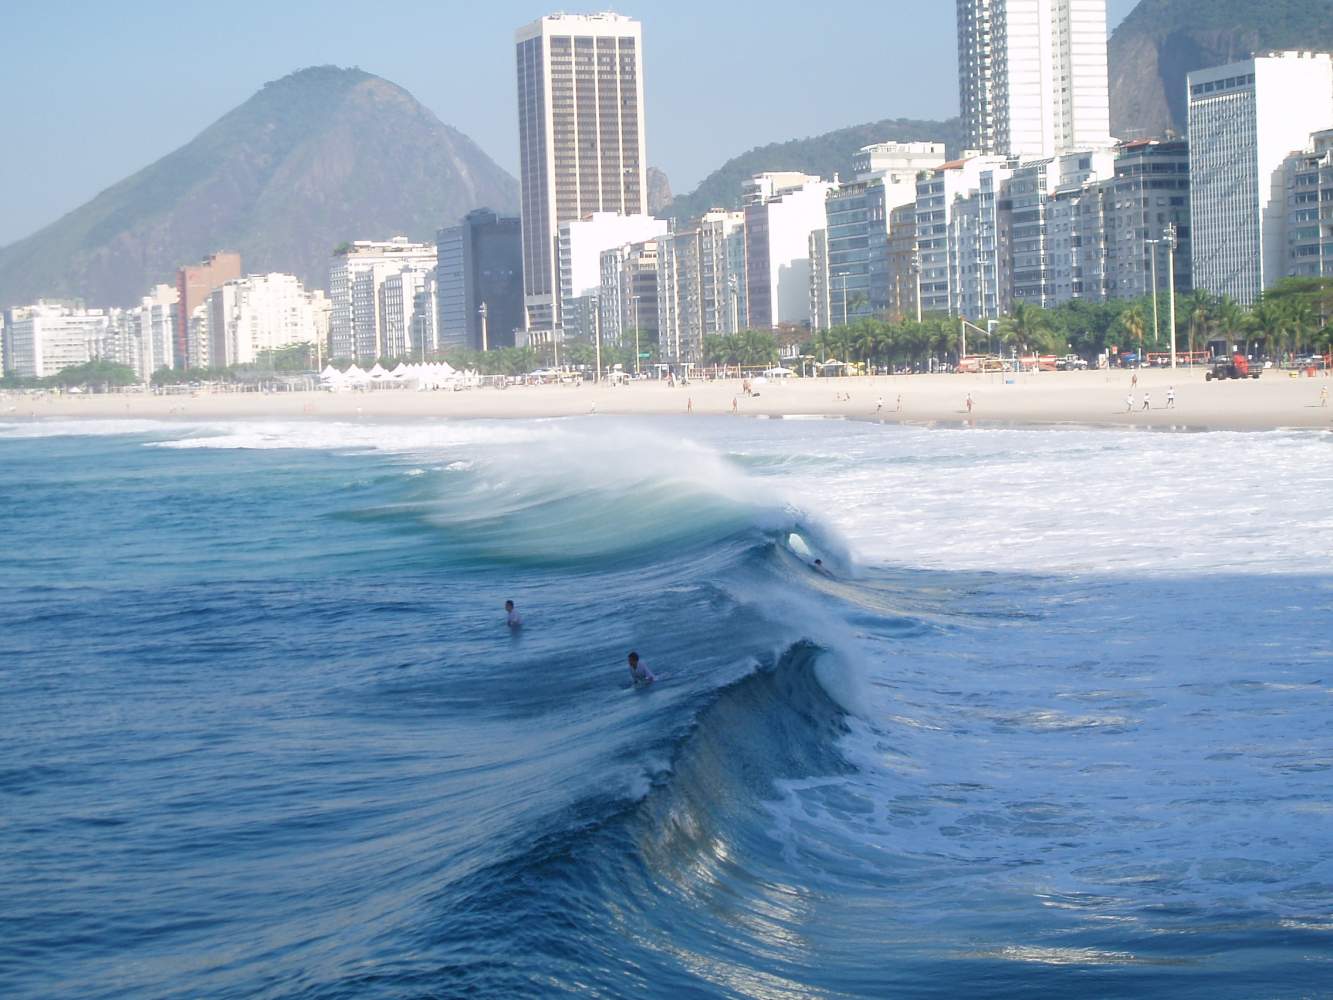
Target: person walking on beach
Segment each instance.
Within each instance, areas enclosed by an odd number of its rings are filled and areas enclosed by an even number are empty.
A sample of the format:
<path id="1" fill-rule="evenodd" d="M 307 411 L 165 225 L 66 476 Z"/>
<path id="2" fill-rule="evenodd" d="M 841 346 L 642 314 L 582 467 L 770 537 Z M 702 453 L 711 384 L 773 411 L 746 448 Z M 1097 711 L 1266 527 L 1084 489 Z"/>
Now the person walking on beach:
<path id="1" fill-rule="evenodd" d="M 1132 375 L 1131 380 L 1131 387 L 1132 389 L 1136 388 L 1138 383 L 1138 378 L 1136 370 Z"/>
<path id="2" fill-rule="evenodd" d="M 882 395 L 877 398 L 876 409 L 876 416 L 882 416 L 884 401 Z"/>
<path id="3" fill-rule="evenodd" d="M 731 409 L 732 414 L 735 415 L 738 413 L 738 401 L 737 397 L 733 396 L 732 404 Z"/>
<path id="4" fill-rule="evenodd" d="M 1166 409 L 1175 409 L 1175 391 L 1174 386 L 1169 386 L 1166 395 Z"/>
<path id="5" fill-rule="evenodd" d="M 627 657 L 628 665 L 633 684 L 637 687 L 651 685 L 657 678 L 641 660 L 637 652 L 631 651 Z"/>
<path id="6" fill-rule="evenodd" d="M 974 403 L 973 399 L 969 391 L 966 396 L 965 403 L 966 410 L 968 414 L 972 414 Z"/>
<path id="7" fill-rule="evenodd" d="M 896 412 L 901 413 L 903 409 L 903 398 L 901 393 L 897 395 L 896 408 Z"/>
<path id="8" fill-rule="evenodd" d="M 1142 409 L 1146 411 L 1151 409 L 1150 402 L 1150 394 L 1146 389 L 1143 398 L 1143 405 Z"/>
<path id="9" fill-rule="evenodd" d="M 1320 405 L 1323 409 L 1328 407 L 1329 390 L 1327 385 L 1322 385 L 1320 392 Z"/>
<path id="10" fill-rule="evenodd" d="M 687 397 L 687 414 L 692 414 L 693 408 L 692 397 Z"/>
<path id="11" fill-rule="evenodd" d="M 1135 396 L 1132 392 L 1127 395 L 1126 400 L 1127 407 L 1125 412 L 1130 413 L 1134 410 L 1135 400 Z"/>

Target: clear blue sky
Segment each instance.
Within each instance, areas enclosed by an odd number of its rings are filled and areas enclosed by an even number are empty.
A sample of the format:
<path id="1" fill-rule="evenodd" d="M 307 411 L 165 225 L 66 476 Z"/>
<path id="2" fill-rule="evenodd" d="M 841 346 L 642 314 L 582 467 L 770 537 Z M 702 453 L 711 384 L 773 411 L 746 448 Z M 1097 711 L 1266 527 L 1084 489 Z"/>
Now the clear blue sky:
<path id="1" fill-rule="evenodd" d="M 517 161 L 512 36 L 515 28 L 561 5 L 523 0 L 440 0 L 388 5 L 357 0 L 224 0 L 206 5 L 180 0 L 0 0 L 0 121 L 6 149 L 0 159 L 0 246 L 34 231 L 185 142 L 267 82 L 307 65 L 355 65 L 402 85 L 446 122 L 468 134 L 512 174 Z M 679 0 L 654 3 L 624 0 L 612 8 L 644 21 L 649 161 L 667 172 L 675 191 L 686 191 L 727 158 L 754 146 L 887 117 L 946 118 L 957 113 L 954 3 L 950 0 L 849 0 L 827 5 L 789 0 Z M 1136 0 L 1108 0 L 1113 26 L 1131 10 Z M 571 12 L 604 8 L 604 2 L 563 7 Z"/>

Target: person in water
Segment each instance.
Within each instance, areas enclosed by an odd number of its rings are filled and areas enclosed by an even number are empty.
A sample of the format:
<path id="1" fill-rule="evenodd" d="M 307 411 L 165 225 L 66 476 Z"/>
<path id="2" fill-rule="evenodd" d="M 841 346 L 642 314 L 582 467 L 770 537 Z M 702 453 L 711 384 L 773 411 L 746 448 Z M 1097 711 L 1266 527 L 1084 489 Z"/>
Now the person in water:
<path id="1" fill-rule="evenodd" d="M 506 600 L 504 607 L 506 612 L 506 623 L 511 630 L 522 628 L 523 622 L 521 615 L 515 609 L 513 600 Z"/>
<path id="2" fill-rule="evenodd" d="M 813 568 L 818 572 L 826 576 L 832 576 L 832 574 L 823 564 L 822 559 L 816 558 L 813 563 Z"/>
<path id="3" fill-rule="evenodd" d="M 632 680 L 635 686 L 645 686 L 650 685 L 656 680 L 655 676 L 644 663 L 642 663 L 637 652 L 631 651 L 627 658 Z"/>

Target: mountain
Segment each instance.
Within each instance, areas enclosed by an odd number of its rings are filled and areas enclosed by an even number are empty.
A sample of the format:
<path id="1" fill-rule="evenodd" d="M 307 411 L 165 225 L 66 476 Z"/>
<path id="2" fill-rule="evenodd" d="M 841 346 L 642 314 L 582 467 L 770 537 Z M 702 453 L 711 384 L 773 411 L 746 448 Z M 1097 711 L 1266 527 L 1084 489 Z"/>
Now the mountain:
<path id="1" fill-rule="evenodd" d="M 1257 51 L 1293 48 L 1323 50 L 1333 48 L 1333 0 L 1142 0 L 1113 33 L 1109 47 L 1112 134 L 1125 138 L 1162 135 L 1168 128 L 1184 135 L 1186 119 L 1186 73 L 1244 58 Z"/>
<path id="2" fill-rule="evenodd" d="M 670 183 L 666 173 L 656 167 L 648 167 L 646 176 L 648 211 L 650 215 L 656 215 L 672 201 L 672 193 Z"/>
<path id="3" fill-rule="evenodd" d="M 758 147 L 731 159 L 704 179 L 693 192 L 675 198 L 665 211 L 666 216 L 683 220 L 698 216 L 712 207 L 738 208 L 742 182 L 759 172 L 796 170 L 831 178 L 836 173 L 845 177 L 851 174 L 853 156 L 859 148 L 878 142 L 944 140 L 952 154 L 960 148 L 962 141 L 961 125 L 957 119 L 941 122 L 904 119 L 889 119 L 845 128 L 812 137 Z"/>
<path id="4" fill-rule="evenodd" d="M 173 281 L 175 269 L 219 249 L 240 250 L 246 272 L 283 271 L 296 274 L 310 287 L 327 288 L 330 251 L 345 240 L 404 236 L 433 240 L 436 229 L 479 207 L 517 211 L 517 183 L 466 136 L 442 122 L 399 86 L 360 70 L 326 66 L 302 70 L 268 85 L 184 146 L 110 188 L 46 228 L 0 250 L 0 306 L 27 302 L 41 296 L 81 297 L 96 305 L 126 305 L 136 301 L 156 282 Z"/>

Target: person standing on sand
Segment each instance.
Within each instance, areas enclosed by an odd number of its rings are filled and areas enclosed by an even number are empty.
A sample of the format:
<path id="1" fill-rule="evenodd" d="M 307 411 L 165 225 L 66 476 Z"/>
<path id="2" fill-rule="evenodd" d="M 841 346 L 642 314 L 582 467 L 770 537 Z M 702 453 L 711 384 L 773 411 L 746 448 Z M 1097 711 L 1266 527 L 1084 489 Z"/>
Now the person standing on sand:
<path id="1" fill-rule="evenodd" d="M 882 395 L 877 398 L 876 409 L 876 415 L 881 416 L 882 414 L 884 402 Z"/>
<path id="2" fill-rule="evenodd" d="M 1166 394 L 1166 409 L 1175 409 L 1175 394 L 1174 385 L 1168 387 Z"/>
<path id="3" fill-rule="evenodd" d="M 966 394 L 965 404 L 966 410 L 970 415 L 973 410 L 974 402 L 970 392 Z"/>
<path id="4" fill-rule="evenodd" d="M 896 408 L 896 412 L 901 413 L 903 409 L 903 398 L 901 393 L 897 395 Z"/>
<path id="5" fill-rule="evenodd" d="M 687 414 L 692 414 L 693 410 L 693 406 L 692 397 L 687 397 Z"/>
<path id="6" fill-rule="evenodd" d="M 1134 410 L 1135 402 L 1135 396 L 1131 391 L 1126 398 L 1126 412 L 1130 413 Z"/>
<path id="7" fill-rule="evenodd" d="M 735 415 L 738 413 L 738 399 L 735 395 L 733 397 L 731 409 L 732 414 Z"/>
<path id="8" fill-rule="evenodd" d="M 1143 398 L 1143 405 L 1142 409 L 1146 411 L 1151 409 L 1150 402 L 1150 394 L 1146 389 Z"/>
<path id="9" fill-rule="evenodd" d="M 1138 378 L 1136 370 L 1132 375 L 1131 380 L 1131 389 L 1136 388 L 1138 383 Z"/>
<path id="10" fill-rule="evenodd" d="M 1323 408 L 1327 408 L 1328 404 L 1329 392 L 1328 385 L 1321 386 L 1320 395 L 1320 406 Z"/>

